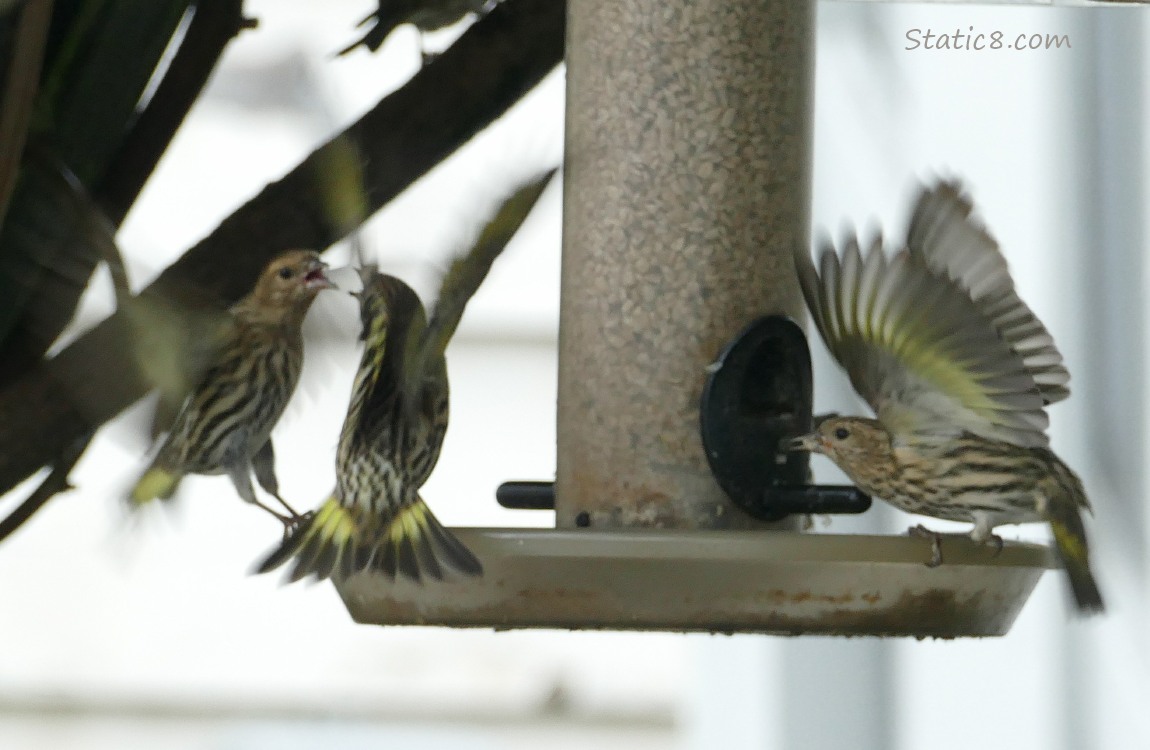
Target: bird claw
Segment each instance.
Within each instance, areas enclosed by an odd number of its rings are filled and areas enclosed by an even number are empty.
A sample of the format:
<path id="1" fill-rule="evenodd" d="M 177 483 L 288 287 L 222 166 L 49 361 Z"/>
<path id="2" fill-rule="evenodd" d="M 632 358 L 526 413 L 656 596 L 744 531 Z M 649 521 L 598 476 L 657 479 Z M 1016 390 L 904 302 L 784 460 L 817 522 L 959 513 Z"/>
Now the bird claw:
<path id="1" fill-rule="evenodd" d="M 311 513 L 301 515 L 293 510 L 277 495 L 277 499 L 286 507 L 290 514 L 282 514 L 262 503 L 257 500 L 253 504 L 265 511 L 277 519 L 284 526 L 284 540 L 285 542 Z"/>
<path id="2" fill-rule="evenodd" d="M 284 526 L 283 531 L 283 542 L 285 543 L 292 538 L 295 533 L 302 527 L 304 523 L 314 515 L 314 512 L 310 511 L 303 514 L 296 514 L 293 516 L 280 516 L 280 519 Z"/>
<path id="3" fill-rule="evenodd" d="M 991 524 L 984 519 L 976 519 L 976 523 L 970 534 L 970 538 L 975 544 L 991 546 L 994 548 L 993 557 L 999 556 L 1002 552 L 1004 546 L 1004 542 L 1001 536 L 993 533 Z"/>
<path id="4" fill-rule="evenodd" d="M 932 568 L 938 567 L 942 564 L 943 560 L 941 549 L 942 534 L 928 529 L 923 524 L 919 524 L 908 529 L 908 535 L 917 538 L 928 539 L 931 543 L 931 559 L 925 563 L 927 567 Z"/>

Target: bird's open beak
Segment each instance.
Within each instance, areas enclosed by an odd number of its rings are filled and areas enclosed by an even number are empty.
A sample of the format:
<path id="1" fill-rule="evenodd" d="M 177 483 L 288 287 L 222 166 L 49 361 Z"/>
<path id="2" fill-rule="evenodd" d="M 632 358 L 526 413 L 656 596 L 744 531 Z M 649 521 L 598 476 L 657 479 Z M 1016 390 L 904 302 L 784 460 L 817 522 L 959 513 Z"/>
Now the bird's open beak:
<path id="1" fill-rule="evenodd" d="M 803 450 L 813 452 L 819 452 L 819 443 L 817 433 L 810 433 L 783 442 L 783 448 L 789 452 Z"/>
<path id="2" fill-rule="evenodd" d="M 325 275 L 326 263 L 317 260 L 312 263 L 304 279 L 305 288 L 317 290 L 337 288 L 335 284 Z"/>

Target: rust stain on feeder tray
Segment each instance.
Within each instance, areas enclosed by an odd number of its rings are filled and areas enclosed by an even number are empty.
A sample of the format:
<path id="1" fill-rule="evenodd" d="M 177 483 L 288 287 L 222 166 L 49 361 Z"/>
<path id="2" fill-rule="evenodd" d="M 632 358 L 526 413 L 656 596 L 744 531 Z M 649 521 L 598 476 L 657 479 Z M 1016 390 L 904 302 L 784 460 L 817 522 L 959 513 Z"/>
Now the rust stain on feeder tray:
<path id="1" fill-rule="evenodd" d="M 944 538 L 944 565 L 932 569 L 923 564 L 931 556 L 928 541 L 901 537 L 853 535 L 810 535 L 765 531 L 478 529 L 454 530 L 483 561 L 486 574 L 480 579 L 462 579 L 422 584 L 365 574 L 336 583 L 353 619 L 362 623 L 465 627 L 642 630 L 933 637 L 1005 635 L 1045 569 L 1054 565 L 1050 552 L 1041 545 L 1008 542 L 1000 554 L 959 537 Z"/>

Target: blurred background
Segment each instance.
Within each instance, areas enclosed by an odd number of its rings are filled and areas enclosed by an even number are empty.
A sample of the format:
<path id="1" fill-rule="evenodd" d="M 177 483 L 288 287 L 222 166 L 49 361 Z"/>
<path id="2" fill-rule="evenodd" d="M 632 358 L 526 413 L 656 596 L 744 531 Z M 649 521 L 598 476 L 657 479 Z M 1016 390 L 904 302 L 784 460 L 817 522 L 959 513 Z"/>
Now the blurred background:
<path id="1" fill-rule="evenodd" d="M 914 180 L 938 174 L 962 177 L 1008 257 L 1020 292 L 1053 332 L 1073 375 L 1075 397 L 1051 410 L 1053 446 L 1084 478 L 1096 510 L 1091 539 L 1109 613 L 1088 622 L 1072 621 L 1060 572 L 1047 573 L 1007 637 L 993 640 L 937 641 L 602 633 L 461 631 L 356 626 L 329 585 L 280 587 L 277 576 L 248 576 L 254 560 L 279 539 L 278 524 L 239 502 L 225 477 L 188 478 L 174 511 L 129 526 L 120 499 L 143 465 L 139 405 L 102 430 L 71 477 L 78 489 L 56 498 L 0 548 L 0 747 L 49 749 L 448 748 L 895 748 L 1055 750 L 1150 747 L 1150 642 L 1146 466 L 1147 170 L 1147 14 L 1138 8 L 1069 8 L 819 2 L 813 224 L 836 234 L 847 222 L 901 236 Z M 261 23 L 235 40 L 119 235 L 134 286 L 145 284 L 235 208 L 417 71 L 421 49 L 415 29 L 402 26 L 376 54 L 332 55 L 355 38 L 354 24 L 375 7 L 371 0 L 248 0 L 245 11 Z M 449 353 L 453 416 L 438 469 L 422 493 L 447 525 L 552 525 L 549 513 L 501 510 L 493 490 L 507 478 L 553 478 L 561 206 L 558 182 L 552 185 L 471 305 Z M 499 194 L 562 159 L 564 79 L 560 68 L 507 115 L 371 219 L 362 236 L 368 255 L 430 297 L 449 257 L 467 245 Z M 357 357 L 355 305 L 344 295 L 324 293 L 307 321 L 311 344 L 302 385 L 274 435 L 284 496 L 298 507 L 317 504 L 334 483 L 333 455 Z M 975 51 L 907 50 L 910 30 L 968 30 L 1067 36 L 1065 49 Z M 863 410 L 816 341 L 816 410 Z M 816 524 L 824 532 L 903 531 L 913 519 L 878 506 L 863 517 Z M 66 337 L 91 326 L 114 309 L 109 276 L 98 272 Z M 1045 528 L 1001 529 L 1006 539 L 1046 539 Z M 429 35 L 428 48 L 443 49 L 463 28 Z M 819 480 L 834 479 L 829 462 L 814 460 Z M 349 257 L 343 247 L 328 254 L 336 265 Z"/>

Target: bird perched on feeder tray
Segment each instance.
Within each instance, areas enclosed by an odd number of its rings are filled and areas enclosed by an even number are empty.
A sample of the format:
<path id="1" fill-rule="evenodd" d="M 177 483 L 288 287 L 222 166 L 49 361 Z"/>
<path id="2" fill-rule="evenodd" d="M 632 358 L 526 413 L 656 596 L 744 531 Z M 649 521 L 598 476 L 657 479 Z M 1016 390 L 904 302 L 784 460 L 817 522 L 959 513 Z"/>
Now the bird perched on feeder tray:
<path id="1" fill-rule="evenodd" d="M 130 505 L 137 508 L 157 498 L 170 499 L 185 474 L 227 474 L 242 499 L 267 511 L 289 526 L 297 515 L 280 496 L 274 468 L 274 454 L 270 434 L 295 389 L 302 368 L 303 348 L 301 324 L 318 291 L 335 287 L 323 273 L 326 266 L 317 253 L 307 250 L 291 250 L 280 255 L 266 266 L 250 293 L 231 307 L 209 331 L 200 332 L 208 342 L 202 368 L 148 470 L 144 472 L 130 493 Z M 282 515 L 259 501 L 250 482 L 253 471 L 260 486 L 281 503 L 289 515 Z"/>
<path id="2" fill-rule="evenodd" d="M 454 261 L 442 282 L 439 297 L 429 319 L 416 293 L 403 281 L 369 266 L 359 269 L 364 288 L 358 293 L 364 348 L 337 450 L 337 485 L 331 496 L 315 511 L 307 513 L 279 547 L 258 564 L 257 573 L 268 572 L 295 558 L 288 580 L 294 582 L 310 576 L 317 580 L 372 570 L 393 578 L 401 574 L 412 580 L 442 579 L 449 568 L 470 577 L 482 574 L 482 564 L 432 513 L 418 492 L 437 463 L 448 422 L 449 396 L 445 351 L 466 306 L 502 250 L 524 220 L 554 171 L 518 190 L 498 211 L 470 252 Z"/>
<path id="3" fill-rule="evenodd" d="M 822 421 L 812 433 L 793 440 L 792 447 L 824 454 L 833 460 L 859 488 L 907 512 L 974 524 L 972 540 L 1002 545 L 992 529 L 1003 524 L 1048 522 L 1079 612 L 1103 611 L 1103 600 L 1090 568 L 1082 511 L 1091 509 L 1080 479 L 1048 448 L 1046 405 L 1067 398 L 1069 375 L 1048 331 L 1017 294 L 998 244 L 971 214 L 973 206 L 956 182 L 944 182 L 920 191 L 910 223 L 905 247 L 889 258 L 876 238 L 864 252 L 852 234 L 839 252 L 824 239 L 817 271 L 806 249 L 796 249 L 795 264 L 807 306 L 827 347 L 849 376 L 854 388 L 873 409 L 878 419 L 835 416 Z M 911 530 L 932 538 L 933 566 L 941 562 L 940 536 L 919 526 Z"/>

